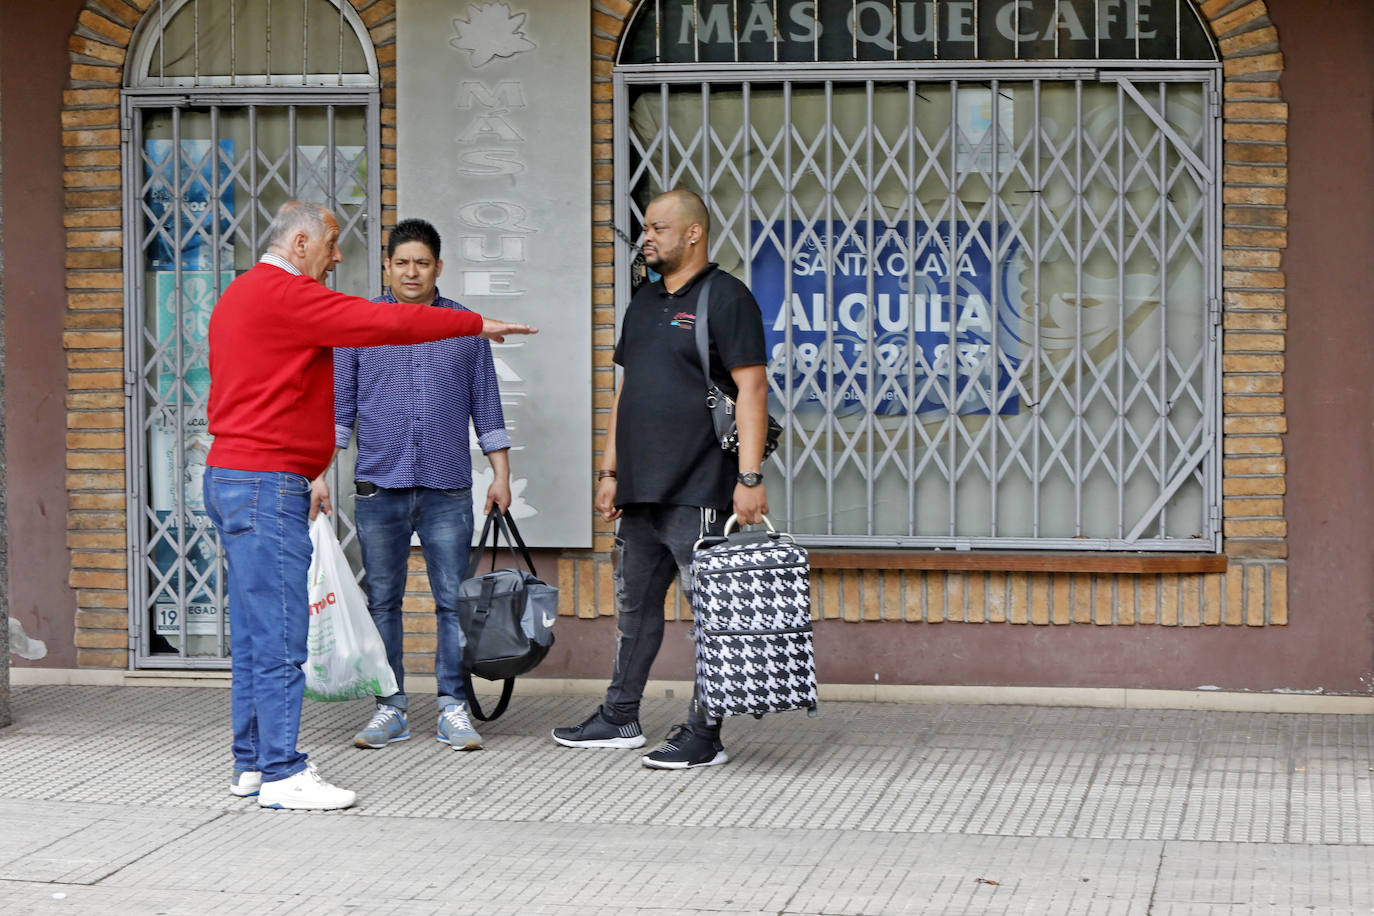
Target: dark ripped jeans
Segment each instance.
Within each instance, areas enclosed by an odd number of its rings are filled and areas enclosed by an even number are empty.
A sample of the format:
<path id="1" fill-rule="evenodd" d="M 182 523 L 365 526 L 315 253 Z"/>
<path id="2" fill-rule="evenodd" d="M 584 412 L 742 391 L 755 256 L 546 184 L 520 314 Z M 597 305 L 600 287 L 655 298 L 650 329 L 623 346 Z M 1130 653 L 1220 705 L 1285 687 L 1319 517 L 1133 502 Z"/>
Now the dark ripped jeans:
<path id="1" fill-rule="evenodd" d="M 614 576 L 618 622 L 618 637 L 614 673 L 603 704 L 603 714 L 616 723 L 638 720 L 641 698 L 665 631 L 664 609 L 667 592 L 676 575 L 685 599 L 691 600 L 690 568 L 694 543 L 705 534 L 720 534 L 729 511 L 663 504 L 637 504 L 624 507 L 616 538 Z M 707 717 L 693 696 L 688 721 L 692 733 L 715 740 L 720 734 L 721 720 Z"/>

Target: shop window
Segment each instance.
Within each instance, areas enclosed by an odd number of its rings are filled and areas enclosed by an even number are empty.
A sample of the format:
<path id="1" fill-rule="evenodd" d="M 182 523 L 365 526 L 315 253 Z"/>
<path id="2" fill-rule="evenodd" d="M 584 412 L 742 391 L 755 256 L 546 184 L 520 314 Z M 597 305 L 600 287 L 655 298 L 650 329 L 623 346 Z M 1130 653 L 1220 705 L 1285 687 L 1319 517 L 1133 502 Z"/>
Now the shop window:
<path id="1" fill-rule="evenodd" d="M 706 198 L 712 219 L 712 259 L 750 284 L 763 311 L 769 345 L 770 409 L 787 418 L 785 442 L 765 465 L 771 505 L 787 530 L 817 545 L 1214 551 L 1219 548 L 1219 72 L 1214 49 L 1191 4 L 1179 0 L 1022 2 L 675 2 L 643 3 L 627 28 L 616 73 L 616 221 L 627 239 L 618 251 L 617 299 L 623 309 L 634 283 L 632 250 L 649 198 L 671 187 L 688 187 Z"/>

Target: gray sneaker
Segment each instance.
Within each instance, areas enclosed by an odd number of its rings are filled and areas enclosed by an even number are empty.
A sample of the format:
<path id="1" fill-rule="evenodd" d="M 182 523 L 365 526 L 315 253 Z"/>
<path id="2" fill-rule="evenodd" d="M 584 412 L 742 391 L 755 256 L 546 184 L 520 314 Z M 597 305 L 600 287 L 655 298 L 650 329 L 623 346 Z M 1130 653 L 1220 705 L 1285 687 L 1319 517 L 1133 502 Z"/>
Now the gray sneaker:
<path id="1" fill-rule="evenodd" d="M 458 703 L 446 705 L 439 715 L 436 738 L 440 742 L 448 744 L 455 750 L 469 751 L 482 749 L 482 739 L 471 724 L 466 704 Z"/>
<path id="2" fill-rule="evenodd" d="M 368 723 L 354 738 L 354 746 L 358 748 L 381 748 L 390 743 L 410 739 L 407 719 L 404 711 L 396 707 L 384 704 L 378 704 L 375 713 Z"/>

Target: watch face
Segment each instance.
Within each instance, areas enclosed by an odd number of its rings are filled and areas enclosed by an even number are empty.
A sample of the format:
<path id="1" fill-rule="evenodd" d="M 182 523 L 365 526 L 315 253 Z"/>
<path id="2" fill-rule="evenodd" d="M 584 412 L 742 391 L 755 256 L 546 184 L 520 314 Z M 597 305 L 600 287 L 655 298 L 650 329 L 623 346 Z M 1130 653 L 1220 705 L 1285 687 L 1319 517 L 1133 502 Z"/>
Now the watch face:
<path id="1" fill-rule="evenodd" d="M 753 472 L 746 472 L 744 473 L 739 473 L 737 478 L 740 483 L 750 487 L 759 485 L 762 481 L 762 474 Z"/>

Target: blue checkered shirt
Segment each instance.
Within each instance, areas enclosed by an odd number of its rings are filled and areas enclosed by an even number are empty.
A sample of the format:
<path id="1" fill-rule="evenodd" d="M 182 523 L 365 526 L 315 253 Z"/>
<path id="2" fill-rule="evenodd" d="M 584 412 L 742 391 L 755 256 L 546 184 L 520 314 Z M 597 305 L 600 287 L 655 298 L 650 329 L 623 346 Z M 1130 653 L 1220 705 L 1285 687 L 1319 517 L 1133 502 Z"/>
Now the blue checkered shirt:
<path id="1" fill-rule="evenodd" d="M 509 447 L 490 342 L 477 337 L 454 337 L 422 344 L 334 349 L 335 424 L 336 446 L 346 447 L 357 425 L 358 455 L 355 478 L 388 488 L 420 486 L 439 489 L 462 489 L 472 487 L 469 423 L 474 430 L 484 454 Z M 460 304 L 436 294 L 433 307 L 464 309 Z M 389 293 L 372 301 L 397 302 Z"/>

